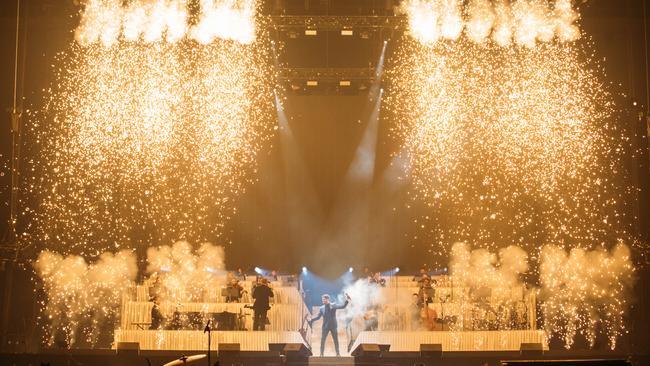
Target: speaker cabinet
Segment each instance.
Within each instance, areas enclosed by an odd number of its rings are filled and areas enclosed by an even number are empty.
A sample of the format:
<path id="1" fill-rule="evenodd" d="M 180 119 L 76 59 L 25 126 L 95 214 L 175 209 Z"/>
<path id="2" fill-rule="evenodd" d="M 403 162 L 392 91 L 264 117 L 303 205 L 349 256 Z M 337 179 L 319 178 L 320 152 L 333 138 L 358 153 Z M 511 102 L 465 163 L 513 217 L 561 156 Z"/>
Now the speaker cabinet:
<path id="1" fill-rule="evenodd" d="M 351 354 L 355 357 L 378 357 L 381 351 L 379 344 L 372 344 L 362 343 L 353 350 Z"/>
<path id="2" fill-rule="evenodd" d="M 521 343 L 520 346 L 520 354 L 526 356 L 541 356 L 543 353 L 543 347 L 541 343 Z"/>
<path id="3" fill-rule="evenodd" d="M 117 345 L 117 354 L 120 355 L 139 355 L 140 348 L 139 347 L 139 342 L 118 342 Z"/>
<path id="4" fill-rule="evenodd" d="M 290 358 L 308 357 L 312 355 L 312 352 L 302 343 L 287 343 L 283 348 L 281 353 Z"/>
<path id="5" fill-rule="evenodd" d="M 421 344 L 420 347 L 420 356 L 423 358 L 441 358 L 442 356 L 442 344 Z"/>
<path id="6" fill-rule="evenodd" d="M 287 343 L 269 343 L 269 351 L 283 352 L 281 351 L 283 351 L 286 344 Z"/>

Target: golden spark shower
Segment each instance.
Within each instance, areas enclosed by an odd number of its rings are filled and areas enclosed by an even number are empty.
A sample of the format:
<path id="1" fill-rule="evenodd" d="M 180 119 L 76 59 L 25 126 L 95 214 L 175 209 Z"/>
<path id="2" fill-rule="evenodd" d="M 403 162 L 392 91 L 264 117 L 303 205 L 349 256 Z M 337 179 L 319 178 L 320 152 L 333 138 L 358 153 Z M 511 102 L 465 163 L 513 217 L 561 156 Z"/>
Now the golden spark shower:
<path id="1" fill-rule="evenodd" d="M 636 195 L 636 187 L 624 185 L 624 160 L 634 155 L 626 128 L 617 119 L 617 108 L 600 66 L 593 58 L 588 37 L 580 37 L 577 13 L 568 1 L 470 1 L 464 8 L 460 1 L 413 0 L 403 3 L 401 9 L 408 15 L 410 31 L 399 42 L 396 65 L 389 71 L 393 88 L 388 89 L 386 105 L 398 121 L 392 132 L 403 142 L 415 186 L 413 198 L 427 202 L 431 214 L 416 219 L 421 231 L 417 234 L 431 239 L 430 252 L 445 256 L 458 241 L 487 252 L 513 245 L 523 249 L 522 273 L 528 268 L 526 256 L 538 258 L 541 268 L 532 267 L 542 278 L 546 330 L 552 335 L 561 334 L 568 349 L 577 333 L 583 333 L 592 344 L 597 330 L 607 334 L 612 349 L 625 330 L 622 318 L 628 309 L 633 269 L 629 256 L 629 245 L 637 245 L 624 215 Z M 568 284 L 598 283 L 605 291 L 594 298 L 561 289 Z M 490 271 L 468 271 L 456 264 L 455 276 L 490 277 Z M 473 260 L 467 253 L 465 265 L 477 260 L 489 268 L 496 263 L 490 256 Z M 571 271 L 552 265 L 553 261 L 580 265 Z M 596 268 L 588 269 L 584 257 L 597 262 Z M 563 252 L 571 249 L 570 260 Z M 611 258 L 607 251 L 615 246 Z"/>
<path id="2" fill-rule="evenodd" d="M 255 167 L 255 155 L 270 134 L 274 122 L 269 111 L 272 76 L 268 67 L 266 34 L 256 23 L 254 1 L 202 1 L 197 12 L 191 18 L 185 1 L 134 1 L 123 7 L 121 1 L 93 0 L 85 5 L 75 36 L 77 41 L 59 55 L 55 82 L 49 93 L 50 99 L 45 115 L 54 121 L 35 125 L 34 130 L 45 147 L 37 165 L 45 178 L 33 184 L 41 197 L 37 213 L 36 231 L 44 241 L 60 250 L 72 249 L 81 254 L 96 255 L 104 250 L 141 242 L 147 245 L 181 239 L 214 240 L 232 212 L 231 199 L 243 190 Z"/>

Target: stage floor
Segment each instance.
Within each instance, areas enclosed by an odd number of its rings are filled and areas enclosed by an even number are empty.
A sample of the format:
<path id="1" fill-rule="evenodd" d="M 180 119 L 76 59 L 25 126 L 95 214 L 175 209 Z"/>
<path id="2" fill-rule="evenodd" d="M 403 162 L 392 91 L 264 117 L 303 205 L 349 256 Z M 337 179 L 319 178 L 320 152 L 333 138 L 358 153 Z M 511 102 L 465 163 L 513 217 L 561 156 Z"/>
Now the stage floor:
<path id="1" fill-rule="evenodd" d="M 486 351 L 464 352 L 444 352 L 441 358 L 422 358 L 418 352 L 390 352 L 375 359 L 367 359 L 348 357 L 314 357 L 298 360 L 283 360 L 278 352 L 264 351 L 252 351 L 236 353 L 228 356 L 220 355 L 216 352 L 211 353 L 212 364 L 219 360 L 221 365 L 262 366 L 279 366 L 283 365 L 304 366 L 348 366 L 352 365 L 409 366 L 417 365 L 430 366 L 478 366 L 486 364 L 490 366 L 500 366 L 500 360 L 566 360 L 627 359 L 631 361 L 633 366 L 644 366 L 650 364 L 649 355 L 631 355 L 612 352 L 590 351 L 551 350 L 540 356 L 526 356 L 514 351 L 490 352 Z M 114 350 L 45 350 L 39 353 L 0 354 L 0 365 L 29 366 L 44 364 L 51 366 L 89 365 L 96 366 L 122 366 L 127 365 L 160 366 L 183 355 L 191 355 L 204 352 L 160 351 L 141 351 L 137 353 L 118 353 Z M 208 361 L 201 361 L 193 365 L 205 365 Z M 590 366 L 589 362 L 575 365 Z"/>

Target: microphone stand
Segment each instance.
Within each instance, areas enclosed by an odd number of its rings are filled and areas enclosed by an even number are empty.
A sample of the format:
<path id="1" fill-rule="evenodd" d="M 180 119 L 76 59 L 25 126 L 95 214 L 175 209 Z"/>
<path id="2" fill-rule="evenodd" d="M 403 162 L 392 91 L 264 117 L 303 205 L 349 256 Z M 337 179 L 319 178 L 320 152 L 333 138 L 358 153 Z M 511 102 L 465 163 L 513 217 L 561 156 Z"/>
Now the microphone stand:
<path id="1" fill-rule="evenodd" d="M 204 329 L 204 333 L 208 332 L 208 355 L 207 353 L 208 366 L 212 366 L 211 363 L 211 329 L 210 325 L 211 323 L 211 319 L 208 319 L 206 326 Z"/>

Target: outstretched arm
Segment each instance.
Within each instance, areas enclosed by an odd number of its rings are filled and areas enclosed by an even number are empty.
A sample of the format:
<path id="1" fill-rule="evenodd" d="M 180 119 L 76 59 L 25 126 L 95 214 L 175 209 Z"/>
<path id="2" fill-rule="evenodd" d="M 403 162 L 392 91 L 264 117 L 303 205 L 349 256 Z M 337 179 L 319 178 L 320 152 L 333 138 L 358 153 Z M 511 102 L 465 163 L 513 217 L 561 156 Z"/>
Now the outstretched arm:
<path id="1" fill-rule="evenodd" d="M 346 299 L 344 303 L 341 305 L 333 305 L 332 308 L 336 310 L 342 309 L 346 308 L 349 303 L 350 299 L 350 296 L 346 293 L 345 295 Z"/>
<path id="2" fill-rule="evenodd" d="M 318 315 L 310 320 L 309 323 L 310 325 L 314 322 L 322 318 L 323 314 L 323 312 L 322 307 L 319 311 Z"/>

